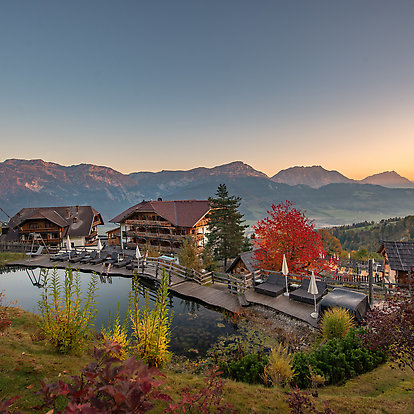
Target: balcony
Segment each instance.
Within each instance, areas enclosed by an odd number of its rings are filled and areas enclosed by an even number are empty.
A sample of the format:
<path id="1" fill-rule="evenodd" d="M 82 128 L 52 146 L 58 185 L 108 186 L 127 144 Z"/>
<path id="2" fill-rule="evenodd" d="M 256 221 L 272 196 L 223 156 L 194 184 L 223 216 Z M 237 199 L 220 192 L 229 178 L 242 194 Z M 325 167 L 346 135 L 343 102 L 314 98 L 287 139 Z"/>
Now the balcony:
<path id="1" fill-rule="evenodd" d="M 139 226 L 150 227 L 172 227 L 171 223 L 167 221 L 163 221 L 143 220 L 126 220 L 125 223 L 127 225 Z"/>
<path id="2" fill-rule="evenodd" d="M 136 237 L 146 239 L 154 239 L 172 241 L 177 241 L 182 242 L 185 238 L 185 236 L 179 235 L 168 234 L 156 233 L 133 231 L 130 230 L 125 232 L 128 237 Z"/>

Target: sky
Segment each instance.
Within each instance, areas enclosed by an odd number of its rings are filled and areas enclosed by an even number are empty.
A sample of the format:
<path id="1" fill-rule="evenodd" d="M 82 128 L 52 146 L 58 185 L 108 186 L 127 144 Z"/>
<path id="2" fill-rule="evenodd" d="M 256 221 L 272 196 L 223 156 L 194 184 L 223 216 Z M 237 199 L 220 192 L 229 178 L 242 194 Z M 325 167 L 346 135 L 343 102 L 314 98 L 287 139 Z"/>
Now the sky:
<path id="1" fill-rule="evenodd" d="M 200 166 L 210 167 L 240 160 L 271 176 L 283 169 L 297 165 L 321 165 L 356 179 L 391 169 L 414 181 L 414 1 L 338 0 L 284 0 L 134 1 L 80 0 L 63 1 L 3 0 L 0 5 L 0 161 L 10 158 L 42 159 L 66 165 L 89 163 L 108 166 L 122 172 L 188 169 Z"/>

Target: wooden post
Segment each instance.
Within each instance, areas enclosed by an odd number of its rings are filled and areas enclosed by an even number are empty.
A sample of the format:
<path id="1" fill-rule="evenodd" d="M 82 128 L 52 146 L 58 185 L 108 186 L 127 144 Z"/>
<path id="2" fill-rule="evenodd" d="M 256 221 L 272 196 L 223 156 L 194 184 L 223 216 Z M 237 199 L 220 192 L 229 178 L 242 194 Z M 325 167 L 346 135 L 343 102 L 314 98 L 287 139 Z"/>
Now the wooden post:
<path id="1" fill-rule="evenodd" d="M 156 279 L 158 279 L 158 273 L 159 267 L 159 263 L 157 260 L 156 267 Z"/>
<path id="2" fill-rule="evenodd" d="M 408 272 L 408 279 L 409 291 L 409 295 L 411 299 L 413 297 L 412 292 L 412 279 L 413 271 L 413 267 L 410 267 L 409 271 Z"/>
<path id="3" fill-rule="evenodd" d="M 369 277 L 368 284 L 368 291 L 369 305 L 372 306 L 373 302 L 373 259 L 370 259 L 368 262 L 368 279 Z"/>

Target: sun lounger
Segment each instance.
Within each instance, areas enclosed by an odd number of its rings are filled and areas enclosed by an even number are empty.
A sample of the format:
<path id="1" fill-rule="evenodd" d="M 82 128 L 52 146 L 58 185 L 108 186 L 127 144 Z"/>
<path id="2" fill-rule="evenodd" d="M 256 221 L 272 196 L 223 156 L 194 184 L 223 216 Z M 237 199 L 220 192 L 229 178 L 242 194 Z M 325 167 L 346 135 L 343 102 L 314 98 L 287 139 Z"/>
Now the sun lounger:
<path id="1" fill-rule="evenodd" d="M 66 253 L 60 254 L 59 254 L 50 258 L 53 261 L 61 261 L 59 262 L 67 261 L 69 258 L 69 252 Z"/>
<path id="2" fill-rule="evenodd" d="M 130 263 L 126 265 L 126 269 L 129 270 L 135 270 L 138 264 L 138 260 L 135 258 L 133 259 L 132 259 Z"/>
<path id="3" fill-rule="evenodd" d="M 308 289 L 310 281 L 310 279 L 303 279 L 301 286 L 295 290 L 291 292 L 289 297 L 291 299 L 305 303 L 314 304 L 314 295 L 308 293 Z M 318 293 L 316 296 L 317 303 L 327 292 L 327 286 L 326 282 L 316 281 L 316 284 L 318 289 Z"/>
<path id="4" fill-rule="evenodd" d="M 97 258 L 98 254 L 99 253 L 95 250 L 91 252 L 89 256 L 85 257 L 80 260 L 80 263 L 84 264 L 88 263 L 92 260 Z"/>
<path id="5" fill-rule="evenodd" d="M 114 252 L 112 253 L 110 258 L 105 260 L 105 265 L 113 264 L 117 262 L 118 262 L 118 253 L 116 252 Z"/>
<path id="6" fill-rule="evenodd" d="M 71 257 L 69 260 L 69 262 L 73 263 L 77 263 L 79 262 L 87 256 L 87 252 L 84 251 L 79 254 L 78 253 L 75 257 Z"/>
<path id="7" fill-rule="evenodd" d="M 269 296 L 276 297 L 282 293 L 286 290 L 286 283 L 284 274 L 279 274 L 271 273 L 268 278 L 265 282 L 255 286 L 255 292 Z"/>
<path id="8" fill-rule="evenodd" d="M 113 266 L 117 268 L 121 268 L 128 265 L 132 262 L 132 258 L 131 256 L 127 256 L 121 261 L 117 263 L 114 263 Z"/>
<path id="9" fill-rule="evenodd" d="M 30 252 L 26 253 L 26 255 L 31 257 L 36 256 L 37 256 L 41 255 L 44 248 L 44 246 L 39 246 L 36 252 Z"/>
<path id="10" fill-rule="evenodd" d="M 89 263 L 94 265 L 103 263 L 105 260 L 107 256 L 107 254 L 103 252 L 100 252 L 98 256 L 94 259 L 90 260 Z"/>

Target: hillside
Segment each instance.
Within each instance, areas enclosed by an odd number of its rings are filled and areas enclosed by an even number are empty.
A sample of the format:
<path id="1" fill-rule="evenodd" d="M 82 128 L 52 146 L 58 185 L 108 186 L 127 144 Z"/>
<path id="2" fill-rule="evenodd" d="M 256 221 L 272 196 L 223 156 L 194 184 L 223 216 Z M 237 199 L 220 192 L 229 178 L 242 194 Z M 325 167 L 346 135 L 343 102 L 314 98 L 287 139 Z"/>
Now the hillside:
<path id="1" fill-rule="evenodd" d="M 372 222 L 364 222 L 346 226 L 334 227 L 330 230 L 332 234 L 340 240 L 343 249 L 348 251 L 353 250 L 357 250 L 361 247 L 365 247 L 370 251 L 377 251 L 380 246 L 381 241 L 387 240 L 398 241 L 409 241 L 414 240 L 414 215 L 401 218 L 397 218 L 382 220 L 378 223 Z"/>
<path id="2" fill-rule="evenodd" d="M 384 217 L 405 216 L 414 213 L 414 189 L 388 188 L 376 185 L 349 183 L 333 183 L 317 188 L 313 188 L 307 185 L 291 185 L 274 182 L 266 175 L 239 161 L 212 168 L 201 167 L 186 171 L 140 172 L 124 174 L 107 167 L 88 164 L 65 166 L 40 160 L 19 160 L 13 159 L 0 163 L 0 206 L 11 216 L 24 207 L 71 205 L 92 205 L 103 214 L 105 222 L 132 205 L 142 201 L 161 197 L 165 200 L 182 199 L 204 199 L 214 195 L 219 184 L 226 183 L 230 193 L 242 198 L 241 210 L 249 224 L 253 224 L 264 217 L 273 204 L 288 200 L 292 201 L 320 226 L 339 225 L 367 220 L 379 220 Z M 0 220 L 6 220 L 6 216 L 0 212 Z"/>

